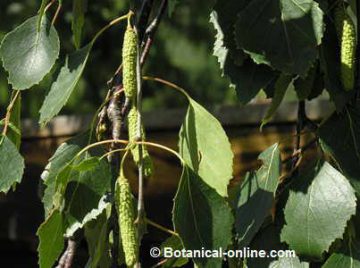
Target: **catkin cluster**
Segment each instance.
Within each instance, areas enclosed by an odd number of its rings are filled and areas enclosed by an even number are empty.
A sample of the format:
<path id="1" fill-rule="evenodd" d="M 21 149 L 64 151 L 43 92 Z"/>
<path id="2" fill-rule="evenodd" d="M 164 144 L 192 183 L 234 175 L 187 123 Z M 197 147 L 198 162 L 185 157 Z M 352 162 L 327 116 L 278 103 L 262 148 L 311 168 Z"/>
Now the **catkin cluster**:
<path id="1" fill-rule="evenodd" d="M 137 230 L 135 224 L 135 210 L 130 186 L 127 179 L 121 173 L 117 180 L 116 185 L 116 204 L 117 202 L 119 220 L 118 220 L 121 237 L 122 245 L 125 257 L 125 262 L 128 267 L 132 267 L 136 264 L 138 256 L 138 241 Z"/>
<path id="2" fill-rule="evenodd" d="M 343 86 L 346 91 L 350 91 L 354 88 L 355 80 L 355 68 L 356 46 L 356 36 L 355 27 L 351 19 L 345 11 L 342 6 L 338 6 L 335 11 L 334 17 L 335 21 L 335 24 L 339 40 L 340 40 L 341 52 L 340 60 L 341 64 L 340 71 L 341 81 Z"/>
<path id="3" fill-rule="evenodd" d="M 131 26 L 128 26 L 124 36 L 123 53 L 122 51 L 123 63 L 123 84 L 126 97 L 131 100 L 132 106 L 128 115 L 128 127 L 129 141 L 132 142 L 137 141 L 138 117 L 138 111 L 136 107 L 137 82 L 136 78 L 137 46 L 137 34 Z M 149 177 L 152 175 L 153 167 L 152 161 L 145 145 L 142 145 L 143 165 L 144 173 L 145 177 Z M 139 165 L 140 159 L 139 150 L 139 146 L 135 145 L 131 150 L 135 164 Z M 141 140 L 145 140 L 145 133 L 143 128 L 141 125 Z"/>

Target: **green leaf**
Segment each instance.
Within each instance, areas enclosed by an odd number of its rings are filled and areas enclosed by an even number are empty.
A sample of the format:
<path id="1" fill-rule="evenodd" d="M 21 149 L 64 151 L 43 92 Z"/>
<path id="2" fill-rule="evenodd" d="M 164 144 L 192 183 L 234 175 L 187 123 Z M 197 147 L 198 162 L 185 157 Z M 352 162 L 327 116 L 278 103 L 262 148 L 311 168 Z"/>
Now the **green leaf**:
<path id="1" fill-rule="evenodd" d="M 247 173 L 246 177 L 241 185 L 236 210 L 236 218 L 235 225 L 238 237 L 239 249 L 248 246 L 257 232 L 258 232 L 266 217 L 270 215 L 270 211 L 274 201 L 275 191 L 276 191 L 281 173 L 281 161 L 278 143 L 274 145 L 265 150 L 259 157 L 263 164 L 256 172 L 251 173 Z"/>
<path id="2" fill-rule="evenodd" d="M 265 116 L 262 121 L 260 129 L 261 128 L 262 129 L 264 125 L 266 125 L 271 119 L 277 110 L 281 103 L 290 84 L 292 80 L 292 76 L 281 74 L 275 84 L 275 92 L 270 106 L 265 115 Z"/>
<path id="3" fill-rule="evenodd" d="M 174 201 L 173 218 L 175 229 L 179 234 L 186 249 L 191 250 L 204 248 L 207 249 L 217 249 L 221 247 L 224 249 L 230 244 L 232 235 L 233 216 L 226 200 L 204 182 L 190 167 L 185 166 L 176 196 Z M 220 267 L 223 259 L 206 259 L 194 258 L 196 264 L 202 267 Z"/>
<path id="4" fill-rule="evenodd" d="M 37 25 L 38 15 L 27 20 L 22 24 L 6 35 L 3 40 L 0 49 L 0 55 L 5 69 L 9 74 L 8 80 L 14 89 L 21 90 L 27 89 L 40 82 L 51 69 L 58 57 L 60 47 L 58 35 L 55 29 L 46 18 L 42 19 L 39 30 L 37 32 Z"/>
<path id="5" fill-rule="evenodd" d="M 354 91 L 345 91 L 340 80 L 340 66 L 341 66 L 339 53 L 340 49 L 336 32 L 335 27 L 330 19 L 326 19 L 326 24 L 330 27 L 326 27 L 326 31 L 324 37 L 323 43 L 320 48 L 320 65 L 323 72 L 324 76 L 325 87 L 329 94 L 332 101 L 335 105 L 338 112 L 342 111 L 347 103 L 354 97 L 355 93 Z"/>
<path id="6" fill-rule="evenodd" d="M 299 77 L 294 81 L 294 87 L 299 100 L 305 100 L 309 97 L 312 92 L 314 88 L 316 79 L 318 74 L 317 71 L 317 65 L 313 65 L 310 69 L 308 73 L 305 78 Z"/>
<path id="7" fill-rule="evenodd" d="M 189 97 L 190 105 L 185 120 L 180 131 L 180 137 L 179 146 L 181 155 L 189 166 L 197 173 L 198 173 L 202 180 L 217 191 L 222 196 L 227 196 L 227 186 L 232 177 L 233 155 L 230 143 L 226 134 L 218 120 L 207 111 L 203 107 Z"/>
<path id="8" fill-rule="evenodd" d="M 321 42 L 324 30 L 323 17 L 323 13 L 316 2 L 312 0 L 304 0 L 300 2 L 296 0 L 253 0 L 239 15 L 235 28 L 235 33 L 237 44 L 246 51 L 253 58 L 255 62 L 267 64 L 280 71 L 290 74 L 298 74 L 304 77 L 314 61 L 317 57 L 317 47 Z"/>
<path id="9" fill-rule="evenodd" d="M 345 245 L 339 250 L 334 253 L 328 258 L 326 262 L 322 267 L 323 268 L 339 268 L 337 267 L 346 268 L 359 268 L 360 266 L 360 245 L 359 241 L 345 241 L 348 243 Z"/>
<path id="10" fill-rule="evenodd" d="M 84 25 L 85 19 L 85 15 L 84 17 L 87 7 L 87 0 L 74 0 L 73 3 L 73 14 L 72 25 L 73 37 L 76 49 L 77 47 L 78 49 L 81 45 L 82 30 Z"/>
<path id="11" fill-rule="evenodd" d="M 318 164 L 315 168 L 304 175 L 301 174 L 294 178 L 294 183 L 292 188 L 284 211 L 286 224 L 283 228 L 281 235 L 282 240 L 289 244 L 290 248 L 295 250 L 298 255 L 321 259 L 323 253 L 328 250 L 333 241 L 338 238 L 342 238 L 348 220 L 355 214 L 356 206 L 356 198 L 353 190 L 346 178 L 328 163 L 324 162 Z"/>
<path id="12" fill-rule="evenodd" d="M 217 32 L 214 48 L 214 54 L 218 59 L 218 61 L 223 72 L 223 75 L 229 78 L 231 82 L 231 86 L 235 88 L 239 99 L 241 103 L 246 104 L 257 95 L 260 90 L 264 88 L 276 77 L 277 73 L 272 70 L 266 65 L 256 65 L 251 59 L 247 59 L 243 51 L 236 48 L 236 44 L 232 38 L 229 39 L 228 35 L 234 33 L 231 29 L 231 25 L 226 19 L 228 14 L 223 14 L 222 9 L 219 6 L 218 11 L 222 13 L 212 12 L 211 16 L 211 20 Z M 229 10 L 226 7 L 224 10 Z M 226 3 L 233 3 L 232 1 Z"/>
<path id="13" fill-rule="evenodd" d="M 7 136 L 11 141 L 17 148 L 19 150 L 21 143 L 21 95 L 19 95 L 16 100 L 12 109 L 10 117 L 10 121 L 11 125 L 9 125 L 9 130 L 8 128 Z"/>
<path id="14" fill-rule="evenodd" d="M 100 200 L 97 207 L 96 207 L 92 209 L 80 220 L 74 222 L 67 228 L 65 236 L 69 237 L 73 236 L 76 231 L 83 228 L 87 223 L 97 218 L 105 211 L 110 209 L 111 208 L 111 204 L 108 199 L 110 198 L 106 195 L 104 195 Z"/>
<path id="15" fill-rule="evenodd" d="M 214 45 L 214 55 L 218 57 L 218 60 L 222 69 L 224 69 L 225 61 L 228 57 L 229 62 L 233 62 L 236 66 L 241 66 L 247 57 L 243 50 L 237 48 L 235 40 L 234 29 L 234 25 L 237 19 L 237 14 L 246 7 L 249 1 L 245 0 L 237 0 L 235 1 L 218 1 L 214 7 L 210 17 L 210 21 L 213 25 L 217 33 Z"/>
<path id="16" fill-rule="evenodd" d="M 85 225 L 84 231 L 85 237 L 88 247 L 90 257 L 86 267 L 87 268 L 110 267 L 111 265 L 110 247 L 109 236 L 108 232 L 109 232 L 108 220 L 110 219 L 111 210 L 109 206 L 105 211 L 93 220 L 89 222 Z"/>
<path id="17" fill-rule="evenodd" d="M 84 171 L 79 172 L 72 168 L 69 171 L 68 176 L 64 180 L 60 182 L 58 194 L 63 195 L 65 203 L 63 211 L 69 226 L 67 231 L 67 235 L 71 236 L 76 230 L 82 228 L 84 224 L 99 215 L 107 207 L 108 203 L 103 199 L 106 192 L 110 191 L 110 186 L 112 177 L 109 164 L 104 158 L 102 161 L 94 162 L 92 168 L 89 168 Z M 61 191 L 65 188 L 64 192 Z"/>
<path id="18" fill-rule="evenodd" d="M 161 245 L 161 250 L 163 253 L 165 248 L 170 248 L 173 250 L 183 250 L 184 248 L 181 240 L 178 236 L 174 236 L 174 235 L 164 241 Z M 173 257 L 175 258 L 170 258 L 161 266 L 164 268 L 178 267 L 182 267 L 189 262 L 188 258 L 182 258 L 184 257 L 177 258 Z"/>
<path id="19" fill-rule="evenodd" d="M 273 224 L 270 224 L 265 227 L 261 228 L 256 234 L 248 247 L 253 250 L 264 250 L 269 253 L 271 250 L 282 250 L 286 249 L 282 243 L 281 245 L 280 238 L 280 233 L 277 227 Z M 262 258 L 258 257 L 252 258 L 246 258 L 246 264 L 248 268 L 269 267 L 270 263 L 277 259 L 269 256 L 266 258 Z"/>
<path id="20" fill-rule="evenodd" d="M 25 166 L 23 157 L 21 156 L 16 147 L 6 136 L 0 136 L 0 192 L 7 193 L 15 183 L 20 183 L 22 178 Z"/>
<path id="21" fill-rule="evenodd" d="M 277 261 L 273 261 L 270 265 L 269 268 L 290 268 L 288 267 L 295 268 L 310 268 L 309 263 L 305 262 L 300 262 L 299 258 L 297 257 L 281 257 L 283 258 L 279 258 Z"/>
<path id="22" fill-rule="evenodd" d="M 49 122 L 53 117 L 59 113 L 62 108 L 66 103 L 74 90 L 83 72 L 88 59 L 89 54 L 93 44 L 93 41 L 91 43 L 67 57 L 65 64 L 61 69 L 59 74 L 56 80 L 52 85 L 49 93 L 45 99 L 43 104 L 40 110 L 40 124 L 45 124 Z"/>
<path id="23" fill-rule="evenodd" d="M 93 169 L 96 165 L 100 164 L 100 159 L 97 157 L 90 157 L 85 159 L 78 164 L 76 165 L 74 165 L 71 167 L 77 171 L 87 171 Z"/>
<path id="24" fill-rule="evenodd" d="M 333 157 L 340 168 L 356 190 L 359 195 L 360 193 L 360 108 L 349 106 L 340 114 L 335 113 L 319 126 L 319 134 L 322 148 Z"/>
<path id="25" fill-rule="evenodd" d="M 46 188 L 42 199 L 43 205 L 44 203 L 45 214 L 47 217 L 53 206 L 53 200 L 55 193 L 56 178 L 58 174 L 74 157 L 88 142 L 88 133 L 82 134 L 70 139 L 59 146 L 53 156 L 49 160 L 49 162 L 41 176 L 46 186 Z"/>
<path id="26" fill-rule="evenodd" d="M 39 237 L 40 242 L 38 248 L 39 260 L 39 264 L 40 268 L 52 268 L 62 251 L 64 247 L 64 236 L 63 238 L 64 226 L 63 219 L 61 213 L 55 209 L 46 220 L 39 228 L 37 234 Z"/>

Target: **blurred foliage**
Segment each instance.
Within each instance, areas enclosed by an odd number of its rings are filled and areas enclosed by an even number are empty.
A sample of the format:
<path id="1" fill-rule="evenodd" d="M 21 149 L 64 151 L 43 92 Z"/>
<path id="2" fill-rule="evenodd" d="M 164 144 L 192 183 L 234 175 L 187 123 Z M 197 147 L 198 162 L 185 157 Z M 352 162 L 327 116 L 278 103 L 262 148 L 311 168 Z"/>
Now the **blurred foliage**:
<path id="1" fill-rule="evenodd" d="M 179 7 L 170 19 L 166 14 L 160 26 L 144 70 L 144 74 L 163 78 L 184 87 L 197 100 L 206 106 L 211 106 L 215 104 L 232 103 L 236 100 L 235 92 L 229 88 L 228 83 L 221 75 L 216 58 L 212 56 L 212 49 L 214 37 L 214 31 L 209 21 L 211 1 L 205 0 L 192 1 L 187 0 Z M 62 112 L 64 114 L 74 114 L 93 113 L 101 103 L 107 91 L 107 83 L 121 62 L 122 37 L 125 25 L 121 24 L 110 29 L 98 40 L 92 52 L 84 75 L 75 92 Z M 38 118 L 38 112 L 45 97 L 63 62 L 65 55 L 75 50 L 71 31 L 72 9 L 72 1 L 63 1 L 63 7 L 56 23 L 56 27 L 59 33 L 62 48 L 60 58 L 51 73 L 38 85 L 23 94 L 23 117 Z M 86 44 L 96 33 L 103 26 L 113 19 L 127 12 L 128 3 L 124 1 L 105 0 L 97 2 L 90 1 L 87 11 L 82 45 Z M 28 18 L 36 14 L 40 1 L 30 0 L 13 1 L 7 0 L 0 0 L 0 40 L 8 32 Z M 173 90 L 152 82 L 144 81 L 144 110 L 182 106 L 186 104 L 186 99 L 180 96 Z M 9 100 L 9 91 L 4 70 L 0 68 L 0 112 L 3 113 Z M 56 8 L 54 4 L 46 14 L 52 16 Z"/>

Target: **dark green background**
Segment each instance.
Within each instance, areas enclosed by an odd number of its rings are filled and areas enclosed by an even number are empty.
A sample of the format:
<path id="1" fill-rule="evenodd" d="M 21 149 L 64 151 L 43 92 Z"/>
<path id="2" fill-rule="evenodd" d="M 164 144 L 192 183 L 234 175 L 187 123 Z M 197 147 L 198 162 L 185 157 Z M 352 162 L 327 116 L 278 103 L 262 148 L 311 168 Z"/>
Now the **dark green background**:
<path id="1" fill-rule="evenodd" d="M 216 58 L 212 54 L 212 50 L 215 32 L 209 22 L 209 16 L 211 8 L 211 1 L 203 0 L 183 1 L 171 18 L 166 14 L 157 34 L 154 44 L 144 70 L 144 74 L 163 78 L 176 83 L 188 90 L 193 97 L 201 103 L 207 106 L 236 102 L 236 94 L 228 85 L 226 79 L 221 77 Z M 100 104 L 106 93 L 107 88 L 106 83 L 110 78 L 121 62 L 121 52 L 124 24 L 109 29 L 97 42 L 92 52 L 84 74 L 77 88 L 62 112 L 64 114 L 81 113 L 93 113 Z M 61 43 L 60 58 L 50 74 L 38 85 L 23 93 L 23 117 L 38 118 L 38 112 L 52 82 L 55 78 L 66 54 L 74 51 L 71 28 L 72 12 L 72 1 L 64 0 L 62 10 L 56 24 Z M 101 27 L 111 20 L 127 12 L 128 6 L 126 1 L 105 0 L 107 1 L 89 1 L 83 37 L 83 44 L 87 43 Z M 14 1 L 0 0 L 0 40 L 8 32 L 28 18 L 36 14 L 41 1 L 29 0 Z M 151 82 L 144 82 L 144 110 L 182 106 L 186 104 L 186 99 L 170 89 Z M 3 113 L 9 100 L 10 87 L 7 83 L 5 70 L 0 68 L 0 112 Z M 56 7 L 52 6 L 47 15 L 52 16 Z"/>

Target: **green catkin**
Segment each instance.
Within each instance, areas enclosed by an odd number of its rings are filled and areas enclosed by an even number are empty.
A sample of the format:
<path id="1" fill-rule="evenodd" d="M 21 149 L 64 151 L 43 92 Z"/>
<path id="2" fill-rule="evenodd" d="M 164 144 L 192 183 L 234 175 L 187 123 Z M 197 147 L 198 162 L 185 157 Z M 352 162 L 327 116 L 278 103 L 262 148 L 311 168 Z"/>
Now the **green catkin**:
<path id="1" fill-rule="evenodd" d="M 346 91 L 350 91 L 354 88 L 355 80 L 355 67 L 356 45 L 356 36 L 355 27 L 351 19 L 345 12 L 344 7 L 340 6 L 335 9 L 335 24 L 338 35 L 340 42 L 341 51 L 340 60 L 341 64 L 340 71 L 341 81 L 343 86 Z"/>
<path id="2" fill-rule="evenodd" d="M 138 116 L 136 106 L 134 106 L 130 109 L 127 119 L 128 117 L 128 129 L 129 141 L 132 142 L 136 141 L 137 135 L 138 120 Z M 151 177 L 151 176 L 153 172 L 153 164 L 150 156 L 147 149 L 147 146 L 143 145 L 142 144 L 143 164 L 143 168 L 145 177 Z M 133 156 L 134 162 L 138 165 L 140 161 L 139 150 L 138 144 L 131 149 L 131 152 Z M 141 128 L 141 135 L 142 135 L 141 139 L 145 141 L 145 134 L 142 126 Z"/>
<path id="3" fill-rule="evenodd" d="M 121 236 L 121 241 L 125 257 L 125 262 L 128 267 L 132 267 L 136 264 L 138 256 L 138 240 L 137 229 L 135 223 L 135 209 L 132 195 L 130 186 L 127 179 L 125 177 L 121 172 L 116 182 L 116 200 L 118 211 L 118 218 L 119 228 Z"/>
<path id="4" fill-rule="evenodd" d="M 136 69 L 137 57 L 137 34 L 131 26 L 128 26 L 125 32 L 124 37 L 122 53 L 123 69 L 123 86 L 126 97 L 133 100 L 136 95 L 137 89 Z"/>
<path id="5" fill-rule="evenodd" d="M 356 37 L 355 28 L 352 21 L 349 16 L 346 16 L 344 20 L 342 37 L 341 46 L 341 77 L 344 88 L 347 92 L 354 88 L 355 78 L 355 65 L 356 43 Z"/>

